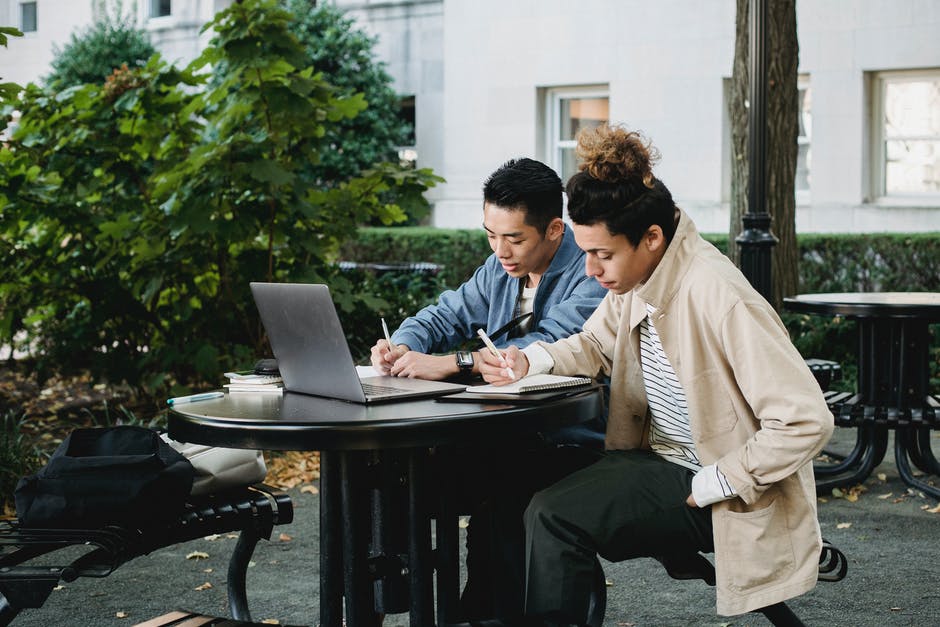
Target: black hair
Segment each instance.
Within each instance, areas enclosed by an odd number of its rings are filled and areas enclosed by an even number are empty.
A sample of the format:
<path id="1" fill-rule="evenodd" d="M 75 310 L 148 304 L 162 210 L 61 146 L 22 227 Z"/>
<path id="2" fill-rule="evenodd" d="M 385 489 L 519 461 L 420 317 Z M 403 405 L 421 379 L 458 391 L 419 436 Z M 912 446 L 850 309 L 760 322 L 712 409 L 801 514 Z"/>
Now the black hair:
<path id="1" fill-rule="evenodd" d="M 543 163 L 529 158 L 521 158 L 508 160 L 487 178 L 483 186 L 484 201 L 504 209 L 525 211 L 524 223 L 534 227 L 543 235 L 553 219 L 562 217 L 563 196 L 564 190 L 562 182 L 556 172 Z"/>
<path id="2" fill-rule="evenodd" d="M 661 227 L 667 243 L 671 242 L 676 229 L 675 218 L 676 207 L 671 194 L 664 184 L 652 174 L 651 164 L 658 158 L 658 152 L 637 133 L 618 126 L 602 126 L 579 133 L 577 151 L 582 160 L 578 172 L 569 179 L 566 188 L 568 199 L 568 213 L 573 222 L 580 225 L 603 223 L 612 235 L 623 234 L 634 248 L 639 244 L 644 234 L 654 224 Z"/>

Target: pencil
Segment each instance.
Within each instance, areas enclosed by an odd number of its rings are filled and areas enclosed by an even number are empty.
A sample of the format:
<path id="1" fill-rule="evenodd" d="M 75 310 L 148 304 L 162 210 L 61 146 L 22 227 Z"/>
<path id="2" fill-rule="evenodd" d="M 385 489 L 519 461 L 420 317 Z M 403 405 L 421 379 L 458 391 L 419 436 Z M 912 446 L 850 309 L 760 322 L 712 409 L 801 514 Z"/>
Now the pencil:
<path id="1" fill-rule="evenodd" d="M 381 323 L 383 330 L 385 338 L 387 341 L 390 351 L 393 347 L 392 342 L 391 342 L 389 330 L 383 316 L 381 319 Z"/>
<path id="2" fill-rule="evenodd" d="M 505 364 L 505 358 L 482 328 L 477 331 L 478 335 L 484 343 L 491 354 Z M 515 380 L 515 375 L 511 368 L 507 366 L 506 371 L 507 375 L 512 379 Z"/>

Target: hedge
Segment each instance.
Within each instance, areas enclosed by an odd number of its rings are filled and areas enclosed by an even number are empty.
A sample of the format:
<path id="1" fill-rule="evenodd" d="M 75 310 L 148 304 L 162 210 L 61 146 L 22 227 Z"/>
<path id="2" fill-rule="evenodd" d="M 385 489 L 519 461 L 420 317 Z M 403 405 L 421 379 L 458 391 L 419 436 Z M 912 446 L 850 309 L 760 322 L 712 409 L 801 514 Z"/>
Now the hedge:
<path id="1" fill-rule="evenodd" d="M 940 291 L 940 232 L 911 234 L 800 234 L 798 242 L 801 259 L 800 291 L 804 293 L 867 291 Z M 484 231 L 476 229 L 436 229 L 427 227 L 360 228 L 357 239 L 346 243 L 341 252 L 342 259 L 360 262 L 388 263 L 393 262 L 430 262 L 443 266 L 440 276 L 443 284 L 453 287 L 464 281 L 491 252 Z M 728 236 L 723 234 L 704 234 L 705 238 L 723 252 L 728 250 Z"/>
<path id="2" fill-rule="evenodd" d="M 798 238 L 800 253 L 800 293 L 874 291 L 940 291 L 940 232 L 910 234 L 801 234 Z M 386 309 L 394 319 L 406 316 L 421 304 L 434 302 L 440 290 L 455 287 L 467 279 L 491 252 L 484 231 L 477 229 L 438 229 L 427 227 L 378 227 L 360 229 L 356 240 L 347 242 L 341 250 L 341 259 L 364 263 L 402 263 L 429 262 L 442 267 L 433 280 L 398 282 L 397 287 L 410 286 L 400 291 L 388 290 L 389 277 L 362 278 L 364 290 L 377 287 L 372 280 L 383 284 L 382 297 L 390 301 Z M 784 312 L 782 316 L 798 348 L 804 356 L 835 360 L 843 365 L 844 375 L 837 387 L 852 389 L 856 371 L 854 367 L 855 323 L 838 317 L 829 318 Z M 933 390 L 940 384 L 940 335 L 937 324 L 932 326 L 931 378 Z M 725 253 L 728 248 L 728 236 L 724 234 L 704 234 L 705 238 Z M 370 336 L 350 339 L 358 347 L 370 346 L 376 331 L 369 328 Z"/>

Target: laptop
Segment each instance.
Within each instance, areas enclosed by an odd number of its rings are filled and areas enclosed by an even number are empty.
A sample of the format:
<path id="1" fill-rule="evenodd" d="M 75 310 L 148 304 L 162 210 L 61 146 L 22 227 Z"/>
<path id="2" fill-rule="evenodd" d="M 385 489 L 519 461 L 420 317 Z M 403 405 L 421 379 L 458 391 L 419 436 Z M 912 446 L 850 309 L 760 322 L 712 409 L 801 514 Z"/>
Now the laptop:
<path id="1" fill-rule="evenodd" d="M 444 395 L 464 391 L 467 386 L 437 381 L 381 376 L 360 379 L 327 285 L 319 284 L 266 283 L 251 282 L 250 288 L 272 348 L 286 390 L 359 403 L 374 403 Z"/>

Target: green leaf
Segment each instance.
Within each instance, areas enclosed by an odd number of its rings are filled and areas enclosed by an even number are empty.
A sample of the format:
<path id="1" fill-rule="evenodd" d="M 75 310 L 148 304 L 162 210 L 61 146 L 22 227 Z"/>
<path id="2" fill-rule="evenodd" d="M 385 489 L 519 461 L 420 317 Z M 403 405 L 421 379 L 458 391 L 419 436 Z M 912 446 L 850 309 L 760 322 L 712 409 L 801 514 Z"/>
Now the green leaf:
<path id="1" fill-rule="evenodd" d="M 294 175 L 277 162 L 270 160 L 261 160 L 253 164 L 249 171 L 251 177 L 258 181 L 280 185 L 286 185 L 294 180 Z"/>

